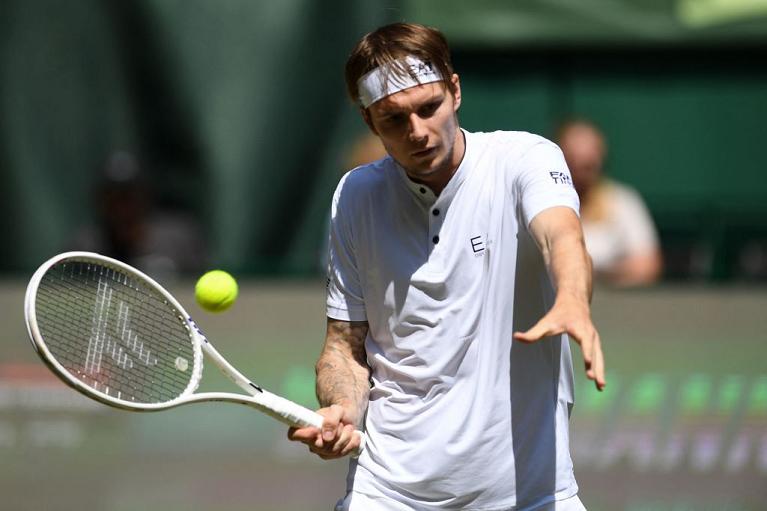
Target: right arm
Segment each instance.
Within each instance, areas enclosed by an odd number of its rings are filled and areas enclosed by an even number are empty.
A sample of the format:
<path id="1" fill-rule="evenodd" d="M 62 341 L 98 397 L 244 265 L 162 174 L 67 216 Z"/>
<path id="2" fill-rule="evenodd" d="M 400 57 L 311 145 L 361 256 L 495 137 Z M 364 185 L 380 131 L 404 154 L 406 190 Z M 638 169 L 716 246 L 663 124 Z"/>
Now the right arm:
<path id="1" fill-rule="evenodd" d="M 316 390 L 318 400 L 322 408 L 317 412 L 324 416 L 322 431 L 312 427 L 290 428 L 289 439 L 306 443 L 310 450 L 324 459 L 331 459 L 345 456 L 359 447 L 361 438 L 353 433 L 362 422 L 368 402 L 370 369 L 367 365 L 364 344 L 368 329 L 368 323 L 343 321 L 328 318 L 325 343 L 321 354 L 316 364 Z"/>
<path id="2" fill-rule="evenodd" d="M 368 404 L 370 370 L 367 365 L 364 344 L 368 329 L 368 322 L 348 322 L 328 318 L 325 345 L 316 365 L 316 390 L 318 401 L 322 407 L 340 406 L 344 408 L 352 424 L 359 427 Z"/>

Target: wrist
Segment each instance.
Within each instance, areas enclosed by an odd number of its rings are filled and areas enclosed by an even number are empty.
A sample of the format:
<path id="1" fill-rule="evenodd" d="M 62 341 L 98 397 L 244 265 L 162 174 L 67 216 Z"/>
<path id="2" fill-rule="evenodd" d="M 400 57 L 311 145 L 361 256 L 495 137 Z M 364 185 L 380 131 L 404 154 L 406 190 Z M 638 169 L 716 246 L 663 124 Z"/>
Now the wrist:
<path id="1" fill-rule="evenodd" d="M 588 310 L 590 309 L 590 302 L 589 295 L 584 291 L 580 291 L 569 289 L 563 289 L 561 288 L 557 290 L 555 301 L 555 305 L 569 304 L 582 306 Z"/>

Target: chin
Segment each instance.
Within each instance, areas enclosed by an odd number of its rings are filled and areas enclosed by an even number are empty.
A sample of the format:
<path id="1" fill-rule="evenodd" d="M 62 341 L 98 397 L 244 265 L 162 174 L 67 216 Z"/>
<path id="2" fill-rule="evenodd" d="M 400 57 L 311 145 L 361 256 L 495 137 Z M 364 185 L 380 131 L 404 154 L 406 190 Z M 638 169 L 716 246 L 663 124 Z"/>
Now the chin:
<path id="1" fill-rule="evenodd" d="M 407 168 L 409 174 L 415 177 L 421 178 L 425 178 L 437 173 L 439 169 L 432 166 L 433 165 L 425 166 L 423 164 L 417 165 L 414 164 Z"/>
<path id="2" fill-rule="evenodd" d="M 420 174 L 425 175 L 429 175 L 439 173 L 445 166 L 445 159 L 442 155 L 438 155 L 428 161 L 422 161 L 414 162 L 413 167 Z"/>
<path id="3" fill-rule="evenodd" d="M 437 154 L 431 160 L 426 160 L 416 159 L 418 160 L 406 159 L 398 160 L 395 158 L 411 177 L 420 178 L 427 178 L 443 171 L 446 166 L 447 159 L 445 154 Z"/>

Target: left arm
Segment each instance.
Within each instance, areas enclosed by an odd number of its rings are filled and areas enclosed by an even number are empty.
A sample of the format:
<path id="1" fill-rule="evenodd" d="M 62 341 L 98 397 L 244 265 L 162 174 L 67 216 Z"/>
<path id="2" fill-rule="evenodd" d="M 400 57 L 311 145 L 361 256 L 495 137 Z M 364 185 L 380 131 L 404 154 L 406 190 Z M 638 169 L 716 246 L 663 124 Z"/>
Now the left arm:
<path id="1" fill-rule="evenodd" d="M 604 370 L 604 359 L 599 335 L 591 319 L 590 306 L 592 291 L 592 270 L 591 259 L 586 250 L 580 221 L 572 209 L 565 207 L 553 207 L 544 210 L 534 217 L 529 227 L 531 233 L 541 251 L 546 265 L 556 290 L 556 298 L 553 306 L 535 325 L 525 332 L 514 332 L 514 339 L 525 342 L 533 342 L 549 336 L 565 333 L 581 346 L 587 377 L 595 382 L 597 389 L 602 391 L 606 384 Z"/>

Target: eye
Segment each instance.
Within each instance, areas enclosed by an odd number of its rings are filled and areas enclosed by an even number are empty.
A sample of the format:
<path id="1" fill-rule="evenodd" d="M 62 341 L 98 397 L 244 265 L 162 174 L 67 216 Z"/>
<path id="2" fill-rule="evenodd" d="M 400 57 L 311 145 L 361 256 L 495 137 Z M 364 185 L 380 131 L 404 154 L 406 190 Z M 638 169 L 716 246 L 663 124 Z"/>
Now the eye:
<path id="1" fill-rule="evenodd" d="M 384 117 L 383 122 L 388 125 L 395 125 L 403 123 L 407 117 L 403 114 L 392 114 Z"/>
<path id="2" fill-rule="evenodd" d="M 435 113 L 439 107 L 442 101 L 435 101 L 425 105 L 419 109 L 419 115 L 423 118 L 431 117 Z"/>

